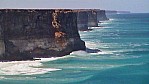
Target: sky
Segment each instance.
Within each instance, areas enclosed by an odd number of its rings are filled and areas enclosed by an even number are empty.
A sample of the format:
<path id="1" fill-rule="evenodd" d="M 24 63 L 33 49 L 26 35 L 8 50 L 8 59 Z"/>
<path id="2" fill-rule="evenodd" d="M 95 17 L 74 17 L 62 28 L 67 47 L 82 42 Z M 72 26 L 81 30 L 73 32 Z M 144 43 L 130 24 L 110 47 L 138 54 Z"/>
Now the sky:
<path id="1" fill-rule="evenodd" d="M 92 8 L 92 9 L 96 8 L 110 10 L 128 11 L 130 11 L 134 13 L 146 13 L 148 12 L 149 14 L 149 0 L 0 0 L 0 9 L 7 9 L 5 8 L 9 9 L 14 8 L 12 9 L 19 8 L 19 9 L 26 8 L 47 8 L 52 9 L 59 8 L 76 9 Z"/>

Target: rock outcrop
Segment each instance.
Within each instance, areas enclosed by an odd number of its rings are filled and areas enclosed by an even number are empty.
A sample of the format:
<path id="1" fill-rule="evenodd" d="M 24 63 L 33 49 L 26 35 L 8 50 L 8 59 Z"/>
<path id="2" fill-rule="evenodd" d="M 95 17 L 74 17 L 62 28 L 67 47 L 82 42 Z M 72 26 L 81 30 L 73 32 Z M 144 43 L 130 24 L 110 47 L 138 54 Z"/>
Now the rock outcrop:
<path id="1" fill-rule="evenodd" d="M 72 11 L 73 10 L 57 10 L 59 9 L 54 10 L 44 9 L 40 10 L 38 9 L 34 10 L 30 9 L 8 9 L 10 10 L 5 9 L 1 9 L 0 12 L 0 60 L 31 60 L 35 57 L 51 57 L 68 55 L 69 54 L 73 51 L 80 50 L 84 50 L 86 49 L 85 44 L 85 42 L 81 40 L 78 32 L 77 25 L 77 13 Z"/>

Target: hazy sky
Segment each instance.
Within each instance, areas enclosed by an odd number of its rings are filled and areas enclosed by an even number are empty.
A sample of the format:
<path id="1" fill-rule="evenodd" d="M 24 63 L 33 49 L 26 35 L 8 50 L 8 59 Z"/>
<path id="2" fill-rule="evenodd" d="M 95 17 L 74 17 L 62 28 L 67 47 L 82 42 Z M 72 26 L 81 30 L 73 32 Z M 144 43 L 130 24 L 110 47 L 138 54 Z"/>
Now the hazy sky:
<path id="1" fill-rule="evenodd" d="M 149 0 L 0 0 L 0 8 L 10 8 L 8 9 L 13 8 L 98 8 L 102 9 L 117 10 L 128 10 L 132 12 L 148 12 L 149 14 Z"/>

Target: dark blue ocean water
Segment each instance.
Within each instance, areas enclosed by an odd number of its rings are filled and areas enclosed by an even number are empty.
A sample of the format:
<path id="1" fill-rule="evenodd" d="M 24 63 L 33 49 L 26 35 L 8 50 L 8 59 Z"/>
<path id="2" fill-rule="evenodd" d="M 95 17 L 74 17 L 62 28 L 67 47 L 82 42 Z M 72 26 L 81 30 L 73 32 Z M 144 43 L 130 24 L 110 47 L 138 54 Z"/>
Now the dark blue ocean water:
<path id="1" fill-rule="evenodd" d="M 63 58 L 61 58 L 51 61 L 42 62 L 42 66 L 40 68 L 51 68 L 62 69 L 60 70 L 51 72 L 47 72 L 43 74 L 25 75 L 20 74 L 18 75 L 0 75 L 0 84 L 149 84 L 149 14 L 145 13 L 147 14 L 125 14 L 111 15 L 109 16 L 110 20 L 109 21 L 105 21 L 98 25 L 105 26 L 101 28 L 97 27 L 92 29 L 94 30 L 93 31 L 87 32 L 80 32 L 81 38 L 85 41 L 88 48 L 95 49 L 99 49 L 103 52 L 95 53 L 87 53 L 83 51 L 77 51 Z M 2 72 L 1 68 L 0 70 L 0 74 Z M 33 67 L 35 68 L 39 68 L 40 67 Z"/>

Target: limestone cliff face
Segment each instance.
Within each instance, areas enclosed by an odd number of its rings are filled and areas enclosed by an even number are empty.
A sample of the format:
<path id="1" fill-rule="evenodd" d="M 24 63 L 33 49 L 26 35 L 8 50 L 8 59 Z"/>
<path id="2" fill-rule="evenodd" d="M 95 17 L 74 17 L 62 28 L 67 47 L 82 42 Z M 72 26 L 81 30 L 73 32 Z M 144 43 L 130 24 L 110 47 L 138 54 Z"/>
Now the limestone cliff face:
<path id="1" fill-rule="evenodd" d="M 84 31 L 93 30 L 88 28 L 89 27 L 97 27 L 98 26 L 98 22 L 108 20 L 108 19 L 106 15 L 105 10 L 95 9 L 77 9 L 73 11 L 77 12 L 77 20 L 78 28 L 80 31 Z"/>
<path id="2" fill-rule="evenodd" d="M 88 27 L 97 27 L 98 26 L 97 21 L 97 11 L 95 10 L 89 10 L 88 13 Z"/>
<path id="3" fill-rule="evenodd" d="M 77 27 L 77 14 L 71 10 L 36 10 L 15 9 L 11 10 L 7 10 L 0 10 L 0 38 L 1 36 L 0 43 L 0 60 L 26 60 L 31 59 L 34 57 L 50 57 L 67 55 L 73 51 L 80 50 L 85 50 L 85 44 L 80 38 Z"/>
<path id="4" fill-rule="evenodd" d="M 106 15 L 106 14 L 105 10 L 96 10 L 97 12 L 97 21 L 102 21 L 109 20 Z"/>
<path id="5" fill-rule="evenodd" d="M 76 9 L 78 10 L 73 10 L 77 12 L 77 21 L 78 29 L 81 31 L 86 31 L 91 30 L 87 28 L 90 27 L 97 27 L 98 26 L 97 23 L 98 22 L 97 19 L 97 11 L 93 9 Z"/>
<path id="6" fill-rule="evenodd" d="M 88 15 L 87 11 L 81 11 L 77 12 L 77 22 L 78 30 L 83 31 L 88 30 Z"/>

